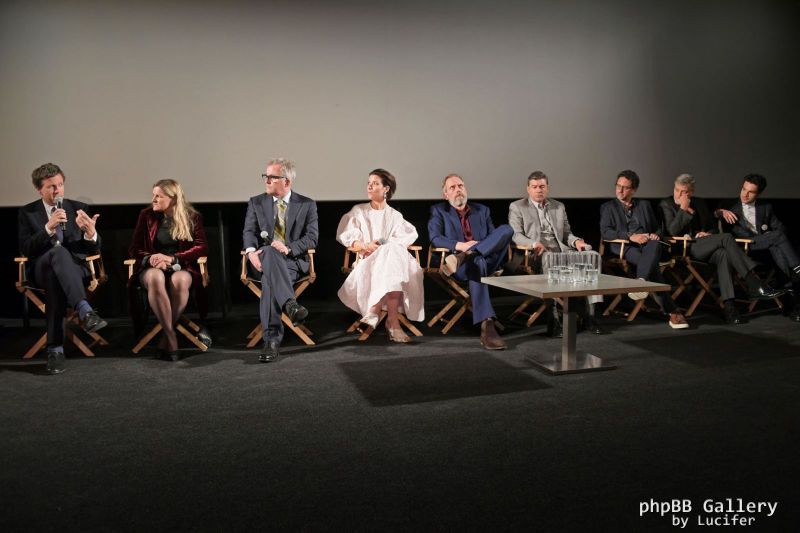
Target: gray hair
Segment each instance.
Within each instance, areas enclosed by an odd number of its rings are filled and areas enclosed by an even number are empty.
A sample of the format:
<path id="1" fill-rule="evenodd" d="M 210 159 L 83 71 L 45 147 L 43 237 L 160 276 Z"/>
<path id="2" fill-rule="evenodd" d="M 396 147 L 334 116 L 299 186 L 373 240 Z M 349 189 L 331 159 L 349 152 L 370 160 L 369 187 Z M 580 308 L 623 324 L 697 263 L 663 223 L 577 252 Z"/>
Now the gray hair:
<path id="1" fill-rule="evenodd" d="M 695 186 L 695 178 L 691 175 L 687 173 L 680 174 L 675 180 L 675 185 L 687 185 L 693 187 Z"/>
<path id="2" fill-rule="evenodd" d="M 450 173 L 443 179 L 442 186 L 442 190 L 445 191 L 446 185 L 447 180 L 454 177 L 459 179 L 463 182 L 461 183 L 465 183 L 463 177 L 458 174 L 454 173 Z"/>
<path id="3" fill-rule="evenodd" d="M 296 175 L 295 164 L 291 161 L 285 158 L 275 158 L 267 162 L 267 166 L 276 165 L 280 165 L 281 169 L 281 175 L 294 183 Z"/>

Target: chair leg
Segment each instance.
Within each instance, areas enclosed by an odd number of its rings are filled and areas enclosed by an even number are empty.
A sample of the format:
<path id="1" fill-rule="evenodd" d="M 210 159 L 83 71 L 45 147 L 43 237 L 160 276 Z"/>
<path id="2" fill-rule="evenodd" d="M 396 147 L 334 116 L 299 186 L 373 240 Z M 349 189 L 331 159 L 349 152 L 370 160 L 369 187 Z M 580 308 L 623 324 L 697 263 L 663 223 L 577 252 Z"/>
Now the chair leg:
<path id="1" fill-rule="evenodd" d="M 282 313 L 281 315 L 281 319 L 285 326 L 292 331 L 307 345 L 315 345 L 315 342 L 309 337 L 310 331 L 302 325 L 300 324 L 296 326 L 291 322 L 286 314 Z"/>
<path id="2" fill-rule="evenodd" d="M 607 308 L 603 311 L 603 316 L 610 316 L 611 313 L 615 311 L 616 307 L 621 303 L 622 299 L 622 294 L 617 294 Z"/>
<path id="3" fill-rule="evenodd" d="M 427 323 L 428 327 L 431 327 L 443 318 L 443 317 L 452 307 L 458 303 L 456 299 L 452 298 L 448 304 L 444 307 Z"/>
<path id="4" fill-rule="evenodd" d="M 203 343 L 191 332 L 182 324 L 178 323 L 176 327 L 176 331 L 180 332 L 182 335 L 199 349 L 204 352 L 209 348 Z"/>
<path id="5" fill-rule="evenodd" d="M 141 349 L 149 343 L 151 339 L 152 339 L 160 332 L 162 328 L 160 324 L 156 324 L 145 336 L 141 338 L 139 342 L 136 344 L 132 350 L 132 353 L 138 354 Z"/>
<path id="6" fill-rule="evenodd" d="M 403 313 L 398 316 L 400 322 L 407 328 L 416 336 L 419 337 L 423 336 L 419 329 L 414 326 L 407 318 Z"/>
<path id="7" fill-rule="evenodd" d="M 47 338 L 47 334 L 45 332 L 39 339 L 26 353 L 24 356 L 24 359 L 29 359 L 33 357 L 43 349 L 46 345 Z"/>
<path id="8" fill-rule="evenodd" d="M 547 306 L 546 302 L 543 302 L 539 307 L 528 319 L 526 323 L 527 327 L 529 327 L 547 310 Z"/>
<path id="9" fill-rule="evenodd" d="M 251 348 L 255 346 L 262 339 L 263 333 L 263 329 L 260 323 L 248 334 L 247 338 L 249 341 L 246 346 L 247 348 Z"/>
<path id="10" fill-rule="evenodd" d="M 75 333 L 67 329 L 65 332 L 65 336 L 66 340 L 71 341 L 85 356 L 90 357 L 94 357 L 94 353 L 85 344 Z"/>
<path id="11" fill-rule="evenodd" d="M 452 318 L 448 321 L 445 326 L 442 330 L 443 335 L 448 333 L 449 331 L 458 321 L 464 314 L 468 308 L 469 302 L 465 301 L 459 308 Z"/>

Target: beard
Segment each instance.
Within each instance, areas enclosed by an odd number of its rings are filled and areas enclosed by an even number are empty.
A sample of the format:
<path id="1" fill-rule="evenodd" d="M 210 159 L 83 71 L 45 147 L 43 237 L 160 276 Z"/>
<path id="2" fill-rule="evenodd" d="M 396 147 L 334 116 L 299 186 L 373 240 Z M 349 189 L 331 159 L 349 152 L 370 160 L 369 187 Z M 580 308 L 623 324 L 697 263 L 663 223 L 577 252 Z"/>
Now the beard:
<path id="1" fill-rule="evenodd" d="M 467 195 L 458 195 L 452 199 L 448 200 L 448 201 L 454 208 L 458 209 L 462 209 L 467 203 Z"/>

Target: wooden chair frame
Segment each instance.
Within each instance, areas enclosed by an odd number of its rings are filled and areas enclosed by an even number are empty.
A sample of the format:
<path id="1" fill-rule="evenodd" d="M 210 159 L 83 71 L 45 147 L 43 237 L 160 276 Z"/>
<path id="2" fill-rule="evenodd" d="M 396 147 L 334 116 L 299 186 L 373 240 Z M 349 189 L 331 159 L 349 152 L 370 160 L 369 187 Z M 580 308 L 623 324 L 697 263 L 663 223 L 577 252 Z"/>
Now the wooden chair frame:
<path id="1" fill-rule="evenodd" d="M 508 316 L 511 321 L 520 315 L 527 316 L 526 326 L 529 327 L 546 311 L 548 306 L 545 300 L 533 296 L 529 296 Z M 525 274 L 532 275 L 537 270 L 536 265 L 531 263 L 531 257 L 532 247 L 523 245 L 512 245 L 508 246 L 508 258 L 510 262 L 513 258 L 514 253 L 520 253 L 524 256 L 519 269 Z M 531 305 L 538 301 L 541 302 L 537 309 L 532 313 L 527 310 Z M 532 263 L 538 263 L 540 270 L 541 262 L 538 258 L 534 258 Z"/>
<path id="2" fill-rule="evenodd" d="M 629 262 L 624 258 L 625 246 L 630 244 L 630 241 L 626 239 L 613 239 L 609 240 L 601 240 L 599 252 L 601 259 L 607 266 L 607 270 L 613 271 L 617 270 L 622 272 L 628 277 L 633 277 L 635 273 Z M 624 294 L 617 294 L 603 312 L 603 316 L 608 316 L 612 313 L 618 313 L 625 317 L 628 322 L 633 321 L 642 309 L 646 307 L 648 299 L 652 299 L 657 304 L 654 293 L 650 292 L 646 298 L 637 301 L 633 308 L 630 312 L 618 311 L 617 307 L 623 301 Z M 606 257 L 605 252 L 605 248 L 607 244 L 620 244 L 620 251 L 617 257 Z M 675 259 L 659 262 L 659 268 L 662 274 L 668 269 L 674 268 L 675 264 Z"/>
<path id="3" fill-rule="evenodd" d="M 315 261 L 314 262 L 315 249 L 310 249 L 306 252 L 309 257 L 309 271 L 307 275 L 296 280 L 293 285 L 295 300 L 316 280 Z M 262 292 L 260 280 L 256 280 L 248 276 L 248 261 L 246 251 L 241 251 L 241 266 L 240 279 L 243 284 L 260 299 Z M 281 313 L 281 320 L 284 325 L 293 332 L 307 345 L 315 345 L 315 343 L 311 338 L 313 332 L 301 323 L 295 326 L 285 313 Z M 263 328 L 260 321 L 250 332 L 247 336 L 247 348 L 255 347 L 263 337 Z"/>
<path id="4" fill-rule="evenodd" d="M 451 297 L 448 303 L 426 323 L 430 327 L 440 322 L 444 323 L 441 333 L 446 335 L 449 331 L 468 310 L 472 312 L 471 298 L 466 286 L 466 282 L 460 282 L 452 277 L 444 275 L 441 270 L 441 266 L 444 262 L 444 258 L 451 253 L 449 249 L 430 246 L 428 249 L 425 273 Z M 439 255 L 439 266 L 432 266 L 435 253 Z M 495 321 L 495 326 L 502 331 L 504 328 L 499 321 Z M 503 271 L 493 272 L 492 276 L 499 276 Z M 447 316 L 452 309 L 452 314 Z"/>
<path id="5" fill-rule="evenodd" d="M 357 250 L 351 247 L 346 247 L 344 254 L 343 265 L 341 269 L 342 273 L 349 275 L 362 258 Z M 357 318 L 348 328 L 345 332 L 350 333 L 355 331 L 359 332 L 358 341 L 366 341 L 376 329 L 363 323 Z M 422 332 L 408 320 L 404 313 L 400 313 L 398 317 L 401 324 L 411 331 L 414 336 L 419 337 L 423 336 Z M 416 245 L 410 245 L 407 248 L 414 256 L 418 264 L 420 264 L 420 252 L 423 247 Z M 381 324 L 388 315 L 387 311 L 382 309 L 378 315 L 379 319 L 376 327 Z"/>
<path id="6" fill-rule="evenodd" d="M 69 309 L 65 318 L 65 341 L 72 342 L 87 358 L 95 355 L 92 349 L 95 345 L 107 346 L 108 342 L 97 332 L 88 332 L 83 329 L 75 309 Z M 14 257 L 18 267 L 18 278 L 15 284 L 16 289 L 29 301 L 45 315 L 46 309 L 43 299 L 45 290 L 35 286 L 27 279 L 26 266 L 29 260 L 27 257 Z M 108 278 L 106 274 L 101 254 L 85 257 L 86 265 L 90 273 L 89 283 L 86 288 L 87 298 L 91 297 L 98 287 L 106 282 Z M 28 359 L 34 356 L 46 346 L 47 335 L 45 332 L 25 354 L 23 358 Z M 75 324 L 82 331 L 92 339 L 88 345 L 69 328 L 68 324 Z"/>
<path id="7" fill-rule="evenodd" d="M 743 247 L 745 254 L 750 255 L 750 246 L 755 242 L 751 239 L 741 238 L 736 238 L 735 241 Z M 752 313 L 762 300 L 757 299 L 753 300 L 736 300 L 747 305 L 747 313 Z M 743 279 L 737 273 L 734 277 L 736 284 L 746 292 L 747 288 Z M 775 276 L 775 268 L 773 265 L 769 270 L 764 282 L 767 283 L 771 283 Z M 782 310 L 783 308 L 783 304 L 778 297 L 772 299 L 777 309 Z"/>
<path id="8" fill-rule="evenodd" d="M 723 309 L 724 305 L 719 295 L 714 292 L 712 285 L 716 277 L 715 273 L 706 279 L 700 273 L 697 268 L 697 264 L 707 264 L 702 262 L 693 260 L 690 256 L 688 251 L 690 243 L 695 241 L 688 236 L 671 236 L 668 242 L 673 245 L 677 245 L 680 249 L 679 253 L 675 254 L 673 249 L 673 258 L 677 264 L 682 264 L 687 271 L 686 276 L 682 276 L 674 269 L 670 270 L 671 275 L 675 280 L 678 286 L 672 294 L 673 300 L 676 300 L 685 290 L 689 288 L 693 281 L 700 287 L 685 315 L 687 317 L 691 316 L 701 302 L 706 296 L 710 297 L 719 308 Z"/>
<path id="9" fill-rule="evenodd" d="M 204 352 L 208 349 L 208 346 L 199 340 L 195 335 L 200 332 L 201 327 L 193 321 L 184 315 L 180 315 L 175 329 L 197 348 Z M 135 354 L 138 354 L 162 329 L 161 323 L 156 323 L 154 327 L 141 338 L 131 351 Z M 203 256 L 198 258 L 197 262 L 200 269 L 203 287 L 207 287 L 210 281 L 207 266 L 207 257 Z M 128 267 L 128 279 L 133 276 L 136 259 L 128 259 L 124 261 L 124 265 Z"/>

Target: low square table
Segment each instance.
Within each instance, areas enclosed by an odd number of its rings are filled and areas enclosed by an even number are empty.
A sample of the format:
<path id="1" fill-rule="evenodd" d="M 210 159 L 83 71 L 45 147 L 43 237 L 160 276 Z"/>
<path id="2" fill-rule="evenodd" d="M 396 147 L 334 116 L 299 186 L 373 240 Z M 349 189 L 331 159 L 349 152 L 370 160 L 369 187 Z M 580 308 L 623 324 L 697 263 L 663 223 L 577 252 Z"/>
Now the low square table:
<path id="1" fill-rule="evenodd" d="M 608 295 L 632 292 L 657 292 L 671 290 L 669 285 L 610 275 L 600 274 L 597 283 L 548 282 L 546 275 L 525 275 L 490 277 L 483 277 L 480 282 L 516 292 L 541 298 L 563 298 L 564 332 L 562 343 L 561 354 L 531 354 L 525 358 L 550 375 L 615 369 L 616 367 L 603 362 L 600 357 L 586 352 L 576 350 L 577 316 L 570 302 L 571 298 L 599 295 Z"/>

